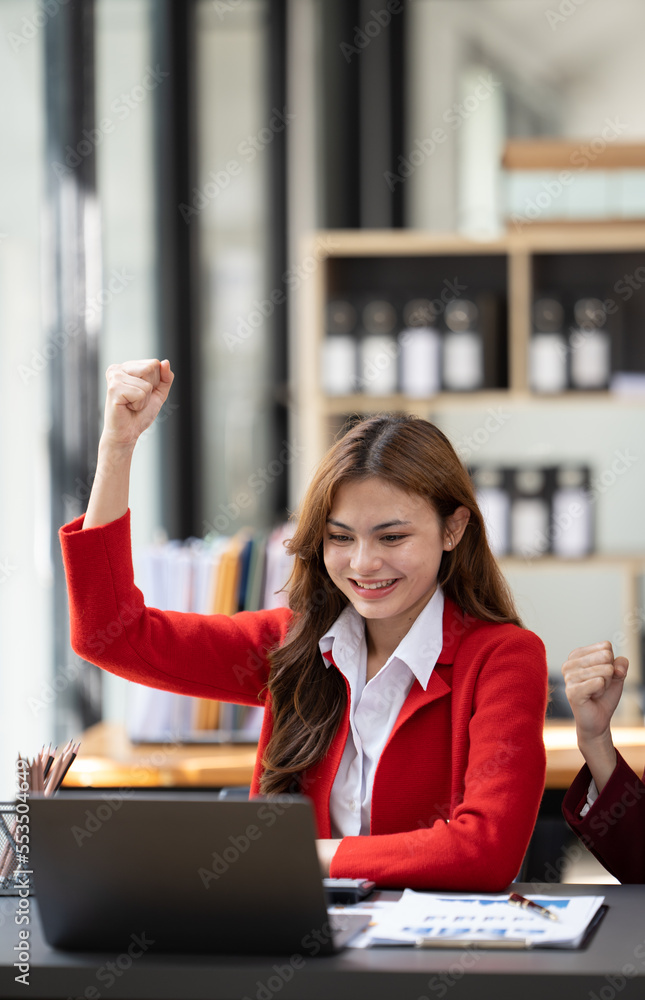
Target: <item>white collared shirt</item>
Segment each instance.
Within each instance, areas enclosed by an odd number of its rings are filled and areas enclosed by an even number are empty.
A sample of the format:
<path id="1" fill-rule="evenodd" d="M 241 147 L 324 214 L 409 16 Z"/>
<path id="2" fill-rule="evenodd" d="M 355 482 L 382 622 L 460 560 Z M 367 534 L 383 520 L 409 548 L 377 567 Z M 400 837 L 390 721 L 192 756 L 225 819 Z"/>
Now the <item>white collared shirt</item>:
<path id="1" fill-rule="evenodd" d="M 594 779 L 592 777 L 588 788 L 586 801 L 580 812 L 580 818 L 584 818 L 598 797 L 599 793 Z"/>
<path id="2" fill-rule="evenodd" d="M 436 591 L 388 660 L 375 676 L 366 683 L 367 649 L 364 618 L 350 605 L 345 608 L 328 631 L 318 642 L 322 654 L 331 652 L 334 663 L 348 681 L 350 689 L 350 727 L 344 751 L 332 789 L 330 800 L 331 836 L 335 838 L 369 834 L 372 791 L 376 766 L 415 678 L 426 689 L 443 645 L 443 619 L 444 597 L 439 585 Z"/>

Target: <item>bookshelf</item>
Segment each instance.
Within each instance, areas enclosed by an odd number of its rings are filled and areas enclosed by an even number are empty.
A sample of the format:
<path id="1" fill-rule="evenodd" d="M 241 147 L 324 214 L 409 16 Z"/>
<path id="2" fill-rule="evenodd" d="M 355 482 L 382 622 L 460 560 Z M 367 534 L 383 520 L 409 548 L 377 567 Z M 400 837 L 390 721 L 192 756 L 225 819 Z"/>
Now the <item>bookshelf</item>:
<path id="1" fill-rule="evenodd" d="M 554 294 L 570 304 L 574 296 L 594 294 L 609 305 L 606 324 L 611 336 L 612 369 L 645 373 L 645 223 L 618 222 L 612 223 L 532 224 L 485 243 L 451 235 L 401 230 L 324 231 L 316 234 L 308 252 L 319 264 L 300 292 L 298 311 L 300 336 L 294 350 L 296 395 L 294 430 L 306 453 L 308 466 L 297 489 L 301 493 L 305 478 L 329 446 L 349 415 L 400 409 L 437 422 L 454 442 L 455 429 L 481 412 L 502 407 L 518 425 L 526 419 L 533 427 L 556 422 L 563 440 L 571 436 L 571 458 L 575 457 L 575 439 L 589 427 L 585 448 L 591 462 L 602 454 L 594 442 L 594 421 L 624 421 L 645 431 L 645 396 L 620 395 L 607 389 L 588 391 L 573 389 L 542 396 L 530 390 L 529 369 L 533 300 Z M 457 285 L 463 295 L 491 293 L 496 361 L 480 389 L 470 392 L 445 392 L 417 398 L 395 392 L 379 396 L 366 391 L 340 395 L 327 394 L 322 387 L 321 360 L 326 328 L 326 304 L 334 299 L 353 298 L 358 305 L 368 297 L 390 299 L 396 307 L 407 297 L 436 297 L 442 288 Z M 641 586 L 645 565 L 645 534 L 635 531 L 616 542 L 611 538 L 596 552 L 576 560 L 544 556 L 530 561 L 508 556 L 500 561 L 515 590 L 523 574 L 547 594 L 555 575 L 575 592 L 580 580 L 603 577 L 615 627 L 608 638 L 621 635 L 620 651 L 630 658 L 629 686 L 619 710 L 623 724 L 642 723 L 642 629 L 633 627 L 634 613 L 643 606 Z M 572 641 L 570 647 L 594 640 L 595 613 L 590 606 L 587 630 L 579 642 Z M 506 460 L 503 445 L 496 439 L 493 454 L 497 463 Z M 549 663 L 555 677 L 559 667 L 555 657 Z M 597 507 L 605 520 L 602 496 Z M 518 461 L 517 447 L 508 460 Z M 632 626 L 620 628 L 628 618 Z"/>

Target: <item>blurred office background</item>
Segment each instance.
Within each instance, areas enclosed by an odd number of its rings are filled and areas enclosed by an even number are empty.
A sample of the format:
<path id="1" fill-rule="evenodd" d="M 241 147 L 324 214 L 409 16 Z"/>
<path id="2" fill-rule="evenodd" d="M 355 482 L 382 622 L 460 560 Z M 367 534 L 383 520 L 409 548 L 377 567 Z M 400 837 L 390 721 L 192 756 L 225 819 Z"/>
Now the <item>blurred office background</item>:
<path id="1" fill-rule="evenodd" d="M 0 800 L 12 795 L 15 752 L 34 753 L 48 741 L 61 743 L 100 719 L 122 717 L 125 686 L 74 658 L 68 646 L 65 595 L 55 530 L 84 509 L 92 479 L 107 364 L 133 357 L 169 357 L 178 378 L 163 417 L 137 446 L 131 494 L 134 545 L 150 543 L 161 531 L 171 538 L 202 537 L 229 511 L 252 475 L 268 467 L 287 443 L 296 448 L 300 416 L 307 406 L 297 381 L 302 335 L 298 298 L 310 234 L 319 229 L 414 229 L 492 240 L 506 228 L 511 192 L 500 165 L 506 140 L 535 137 L 590 140 L 611 121 L 622 142 L 645 142 L 642 52 L 645 10 L 640 0 L 596 0 L 566 5 L 547 0 L 124 0 L 0 0 L 0 130 L 3 146 L 0 210 L 0 352 L 2 393 L 0 437 Z M 599 553 L 645 553 L 645 437 L 641 403 L 616 407 L 562 403 L 545 410 L 527 408 L 484 445 L 478 457 L 512 464 L 531 458 L 548 466 L 575 457 L 600 469 L 610 466 L 617 449 L 635 456 L 632 467 L 599 504 L 596 545 Z M 551 667 L 557 667 L 570 647 L 615 633 L 621 622 L 621 572 L 617 569 L 613 602 L 591 573 L 553 573 L 548 585 L 563 610 L 561 630 L 542 620 L 540 573 L 516 578 L 518 600 L 532 628 L 552 627 Z M 254 496 L 243 522 L 262 529 L 280 523 L 297 501 L 311 464 L 302 454 Z M 588 173 L 569 212 L 577 219 L 607 215 L 644 219 L 643 186 L 599 194 Z M 486 414 L 472 405 L 442 414 L 442 426 L 455 442 L 467 439 Z M 461 113 L 458 129 L 444 116 L 491 79 L 477 114 Z M 418 147 L 423 153 L 403 183 L 387 182 Z M 434 129 L 444 123 L 444 140 L 429 146 Z"/>

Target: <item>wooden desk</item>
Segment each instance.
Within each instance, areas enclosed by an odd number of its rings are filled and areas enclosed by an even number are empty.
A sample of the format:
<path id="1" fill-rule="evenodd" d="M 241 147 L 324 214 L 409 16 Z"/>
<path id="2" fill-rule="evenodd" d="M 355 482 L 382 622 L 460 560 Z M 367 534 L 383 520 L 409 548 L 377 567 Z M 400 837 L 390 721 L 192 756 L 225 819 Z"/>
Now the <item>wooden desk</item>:
<path id="1" fill-rule="evenodd" d="M 131 744 L 122 727 L 100 722 L 81 736 L 81 750 L 65 781 L 67 787 L 119 787 L 123 786 L 146 787 L 207 787 L 242 786 L 250 784 L 256 753 L 256 745 L 213 745 Z M 547 751 L 547 770 L 546 787 L 550 789 L 567 789 L 584 760 L 576 746 L 575 731 L 571 724 L 549 724 L 545 729 L 545 743 Z M 614 740 L 626 760 L 639 776 L 645 771 L 645 727 L 619 727 L 614 730 Z"/>
<path id="2" fill-rule="evenodd" d="M 82 734 L 79 754 L 65 780 L 64 787 L 119 787 L 123 786 L 144 787 L 216 787 L 249 785 L 256 757 L 256 744 L 132 744 L 127 737 L 124 727 L 100 722 Z"/>
<path id="3" fill-rule="evenodd" d="M 547 766 L 546 787 L 552 789 L 564 789 L 568 788 L 584 761 L 577 745 L 574 724 L 547 724 L 544 733 L 544 740 L 547 753 Z M 638 727 L 617 727 L 612 730 L 614 743 L 630 766 L 641 776 L 645 770 L 645 726 Z"/>
<path id="4" fill-rule="evenodd" d="M 641 1000 L 645 994 L 645 953 L 643 921 L 645 886 L 550 885 L 549 894 L 603 894 L 610 908 L 587 949 L 577 951 L 551 950 L 516 951 L 450 950 L 439 952 L 409 948 L 349 949 L 335 956 L 314 958 L 304 951 L 302 964 L 295 972 L 286 956 L 155 955 L 151 952 L 132 958 L 127 954 L 54 951 L 44 942 L 37 913 L 37 899 L 31 898 L 29 987 L 15 981 L 18 928 L 14 921 L 17 898 L 0 899 L 0 997 L 34 1000 L 65 1000 L 69 998 L 124 1000 L 255 1000 L 384 1000 L 447 996 L 449 1000 L 545 1000 L 587 1000 L 591 998 Z M 521 893 L 534 891 L 531 885 L 517 887 Z"/>

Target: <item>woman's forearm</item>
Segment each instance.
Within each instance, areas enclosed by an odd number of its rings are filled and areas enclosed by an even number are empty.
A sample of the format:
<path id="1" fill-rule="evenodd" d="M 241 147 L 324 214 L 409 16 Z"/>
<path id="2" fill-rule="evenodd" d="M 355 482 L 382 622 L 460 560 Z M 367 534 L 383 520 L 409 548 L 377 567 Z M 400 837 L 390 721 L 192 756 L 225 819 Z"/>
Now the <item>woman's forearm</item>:
<path id="1" fill-rule="evenodd" d="M 601 737 L 591 740 L 586 740 L 579 737 L 578 742 L 579 748 L 585 759 L 599 792 L 604 788 L 616 766 L 617 758 L 610 731 Z"/>
<path id="2" fill-rule="evenodd" d="M 122 517 L 127 511 L 129 504 L 129 487 L 130 471 L 134 446 L 116 447 L 100 442 L 97 467 L 83 526 L 84 529 L 101 526 Z"/>

